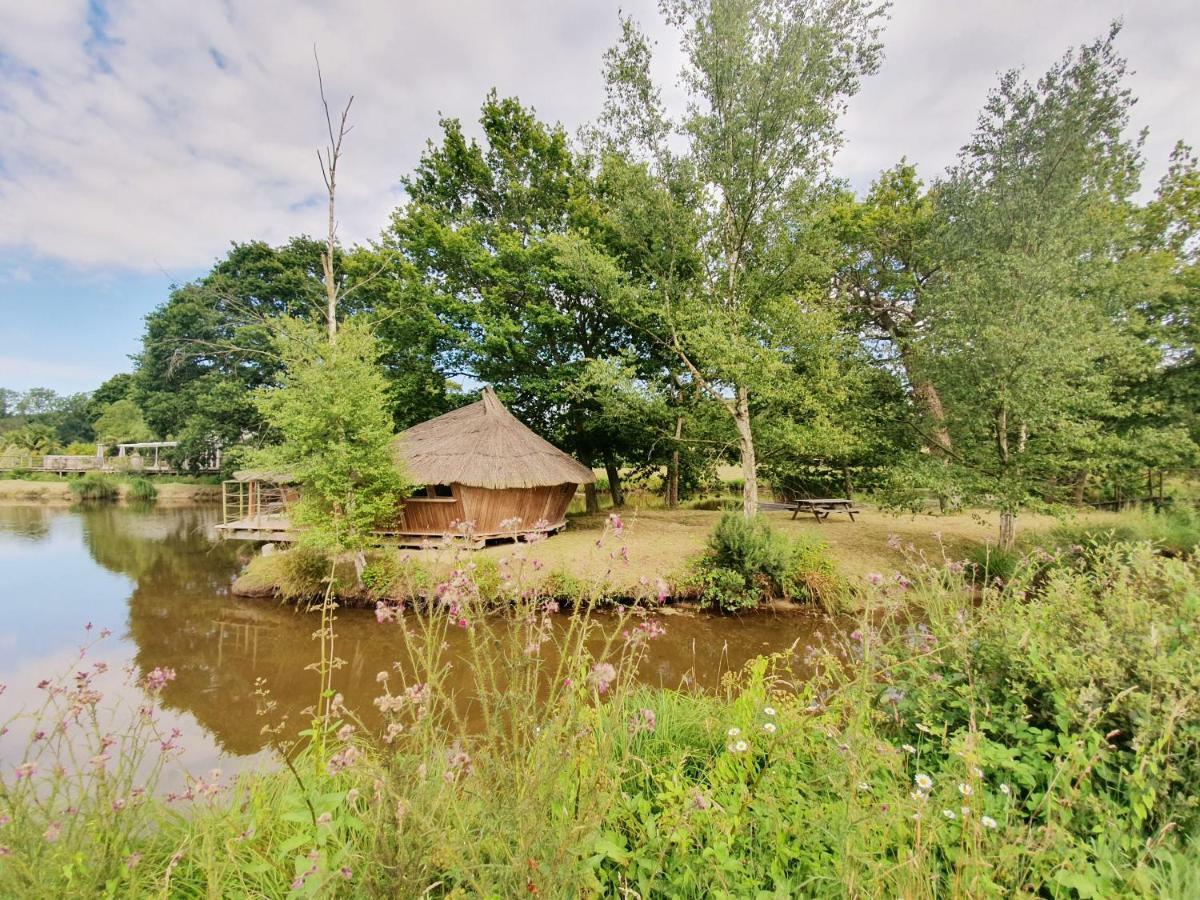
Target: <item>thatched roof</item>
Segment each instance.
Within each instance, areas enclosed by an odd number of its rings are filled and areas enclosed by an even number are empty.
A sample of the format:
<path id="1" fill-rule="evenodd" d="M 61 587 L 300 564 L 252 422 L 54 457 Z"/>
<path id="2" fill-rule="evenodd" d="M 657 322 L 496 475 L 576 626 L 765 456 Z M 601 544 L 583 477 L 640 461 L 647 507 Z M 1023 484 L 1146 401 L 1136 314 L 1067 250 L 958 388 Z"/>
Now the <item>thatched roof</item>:
<path id="1" fill-rule="evenodd" d="M 419 484 L 460 484 L 488 488 L 511 488 L 591 483 L 596 480 L 592 471 L 527 428 L 502 405 L 490 387 L 485 387 L 479 401 L 417 425 L 398 435 L 393 444 L 393 452 L 412 480 Z"/>

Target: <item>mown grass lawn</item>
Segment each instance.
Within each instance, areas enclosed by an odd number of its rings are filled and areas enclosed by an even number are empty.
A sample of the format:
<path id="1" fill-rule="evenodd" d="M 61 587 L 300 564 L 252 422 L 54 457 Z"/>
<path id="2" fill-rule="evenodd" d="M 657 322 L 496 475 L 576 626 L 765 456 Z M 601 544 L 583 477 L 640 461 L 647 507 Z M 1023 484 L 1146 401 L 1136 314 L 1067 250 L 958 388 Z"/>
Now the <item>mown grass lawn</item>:
<path id="1" fill-rule="evenodd" d="M 630 509 L 620 510 L 625 532 L 619 541 L 609 536 L 599 548 L 595 543 L 603 536 L 608 514 L 572 517 L 567 530 L 537 545 L 528 554 L 540 560 L 548 571 L 561 570 L 585 581 L 602 580 L 614 588 L 636 589 L 644 578 L 652 580 L 662 577 L 672 584 L 681 576 L 689 561 L 700 553 L 721 512 L 703 510 Z M 832 516 L 824 523 L 819 523 L 810 515 L 792 519 L 790 513 L 773 511 L 764 513 L 773 527 L 790 535 L 818 536 L 825 541 L 841 572 L 854 582 L 869 573 L 895 571 L 905 567 L 905 554 L 888 546 L 892 534 L 934 560 L 941 560 L 943 551 L 951 558 L 962 558 L 967 551 L 995 540 L 998 527 L 996 515 L 975 511 L 950 515 L 894 514 L 867 507 L 854 523 L 845 516 Z M 1022 515 L 1018 529 L 1045 531 L 1061 521 L 1046 515 Z M 1120 521 L 1119 514 L 1092 512 L 1081 514 L 1088 522 Z M 488 546 L 481 554 L 502 558 L 512 554 L 511 544 Z M 621 557 L 621 547 L 628 548 L 628 560 Z"/>

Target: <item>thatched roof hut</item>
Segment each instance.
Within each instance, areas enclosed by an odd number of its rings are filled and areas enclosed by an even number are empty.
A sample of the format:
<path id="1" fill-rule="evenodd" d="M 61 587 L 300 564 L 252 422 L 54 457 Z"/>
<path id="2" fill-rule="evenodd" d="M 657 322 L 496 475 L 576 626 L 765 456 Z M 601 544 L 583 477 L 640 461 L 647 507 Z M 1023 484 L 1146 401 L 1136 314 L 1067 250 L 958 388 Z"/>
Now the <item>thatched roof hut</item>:
<path id="1" fill-rule="evenodd" d="M 423 487 L 406 503 L 399 531 L 411 536 L 438 536 L 458 530 L 464 522 L 478 538 L 510 536 L 532 531 L 552 531 L 563 527 L 569 503 L 579 485 L 596 481 L 592 471 L 530 430 L 502 405 L 490 387 L 485 388 L 479 401 L 410 428 L 394 439 L 394 455 L 412 480 Z"/>

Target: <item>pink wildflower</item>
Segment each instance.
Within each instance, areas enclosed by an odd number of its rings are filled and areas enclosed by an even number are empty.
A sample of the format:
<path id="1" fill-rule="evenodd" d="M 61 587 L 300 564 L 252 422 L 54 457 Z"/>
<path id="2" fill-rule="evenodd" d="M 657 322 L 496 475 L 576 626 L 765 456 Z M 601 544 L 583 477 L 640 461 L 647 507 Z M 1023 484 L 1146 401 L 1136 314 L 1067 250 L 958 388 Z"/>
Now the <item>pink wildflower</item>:
<path id="1" fill-rule="evenodd" d="M 591 683 L 600 694 L 606 693 L 612 683 L 616 678 L 617 674 L 613 665 L 608 662 L 594 664 L 589 673 L 589 680 Z"/>

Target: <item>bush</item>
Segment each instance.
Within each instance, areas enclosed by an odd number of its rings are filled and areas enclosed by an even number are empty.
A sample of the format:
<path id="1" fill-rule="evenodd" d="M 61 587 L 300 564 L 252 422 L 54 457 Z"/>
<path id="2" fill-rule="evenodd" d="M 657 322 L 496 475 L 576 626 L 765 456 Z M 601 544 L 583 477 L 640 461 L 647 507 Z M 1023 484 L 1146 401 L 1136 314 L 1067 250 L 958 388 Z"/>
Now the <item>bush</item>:
<path id="1" fill-rule="evenodd" d="M 127 500 L 146 503 L 153 502 L 157 497 L 158 492 L 155 486 L 149 479 L 141 478 L 135 478 L 130 480 L 126 495 Z"/>
<path id="2" fill-rule="evenodd" d="M 702 604 L 728 611 L 735 611 L 753 606 L 765 596 L 832 604 L 841 591 L 841 581 L 823 543 L 811 538 L 791 539 L 773 530 L 763 517 L 748 519 L 738 512 L 726 512 L 718 522 L 709 538 L 707 550 L 696 566 L 696 585 Z"/>
<path id="3" fill-rule="evenodd" d="M 1158 512 L 1147 510 L 1136 510 L 1123 513 L 1116 523 L 1099 525 L 1092 523 L 1075 523 L 1062 525 L 1052 530 L 1047 539 L 1041 542 L 1059 548 L 1075 546 L 1091 549 L 1122 543 L 1149 541 L 1162 551 L 1175 556 L 1190 556 L 1195 554 L 1200 541 L 1200 513 L 1188 507 L 1177 507 Z"/>
<path id="4" fill-rule="evenodd" d="M 997 578 L 1006 583 L 1013 575 L 1025 557 L 1023 553 L 1015 549 L 1006 551 L 993 544 L 988 544 L 972 547 L 966 554 L 967 561 L 971 564 L 975 572 L 983 582 L 989 582 Z"/>
<path id="5" fill-rule="evenodd" d="M 98 472 L 87 472 L 80 478 L 71 480 L 70 489 L 80 501 L 109 501 L 117 499 L 119 492 L 118 484 L 111 476 Z"/>

